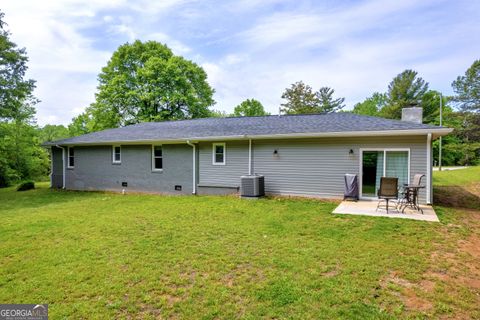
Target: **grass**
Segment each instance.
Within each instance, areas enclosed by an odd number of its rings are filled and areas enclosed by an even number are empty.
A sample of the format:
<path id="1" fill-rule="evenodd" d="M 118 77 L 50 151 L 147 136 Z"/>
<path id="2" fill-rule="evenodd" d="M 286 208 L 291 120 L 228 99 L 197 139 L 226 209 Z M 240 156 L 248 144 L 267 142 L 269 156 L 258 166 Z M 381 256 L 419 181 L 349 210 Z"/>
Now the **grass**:
<path id="1" fill-rule="evenodd" d="M 478 236 L 479 225 L 469 212 L 446 207 L 436 207 L 442 223 L 431 223 L 398 219 L 335 215 L 330 214 L 337 204 L 333 202 L 302 199 L 270 198 L 254 201 L 247 201 L 232 197 L 210 196 L 185 197 L 57 191 L 48 189 L 46 183 L 40 183 L 35 190 L 17 192 L 12 188 L 0 189 L 0 303 L 49 303 L 50 318 L 118 318 L 255 319 L 259 318 L 332 319 L 385 319 L 439 317 L 480 318 L 480 289 L 470 277 L 477 276 L 479 257 L 469 247 Z M 442 171 L 436 178 L 449 184 L 460 179 Z M 474 168 L 454 171 L 471 176 Z"/>
<path id="2" fill-rule="evenodd" d="M 435 186 L 453 186 L 451 185 L 462 186 L 469 185 L 473 183 L 480 183 L 480 166 L 476 166 L 463 169 L 453 170 L 449 170 L 438 172 L 434 172 L 433 181 Z"/>
<path id="3" fill-rule="evenodd" d="M 433 181 L 435 187 L 434 198 L 434 202 L 441 205 L 449 207 L 472 209 L 480 210 L 480 166 L 475 166 L 464 169 L 438 172 L 434 172 Z"/>

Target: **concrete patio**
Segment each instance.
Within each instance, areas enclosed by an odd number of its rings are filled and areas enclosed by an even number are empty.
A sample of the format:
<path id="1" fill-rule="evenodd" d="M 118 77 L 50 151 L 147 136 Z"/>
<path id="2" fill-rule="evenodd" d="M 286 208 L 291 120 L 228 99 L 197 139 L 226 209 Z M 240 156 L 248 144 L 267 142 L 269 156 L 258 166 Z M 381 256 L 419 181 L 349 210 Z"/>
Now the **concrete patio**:
<path id="1" fill-rule="evenodd" d="M 385 208 L 380 208 L 376 211 L 377 205 L 377 201 L 344 201 L 331 213 L 338 214 L 342 214 L 361 215 L 383 217 L 398 218 L 420 220 L 426 221 L 439 222 L 439 220 L 432 206 L 424 205 L 419 206 L 423 209 L 424 214 L 415 210 L 407 208 L 404 213 L 395 209 L 394 206 L 390 207 L 387 215 Z"/>

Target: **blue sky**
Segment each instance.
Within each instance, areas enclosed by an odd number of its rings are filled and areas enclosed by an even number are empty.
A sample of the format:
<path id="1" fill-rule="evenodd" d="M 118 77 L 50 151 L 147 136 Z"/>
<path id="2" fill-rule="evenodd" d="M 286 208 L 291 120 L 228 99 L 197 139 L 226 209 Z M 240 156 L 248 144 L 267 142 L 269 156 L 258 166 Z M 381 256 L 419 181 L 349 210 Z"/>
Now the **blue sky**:
<path id="1" fill-rule="evenodd" d="M 261 101 L 269 112 L 277 113 L 283 90 L 292 83 L 302 80 L 317 89 L 325 85 L 334 88 L 337 96 L 346 98 L 347 109 L 376 91 L 384 92 L 392 78 L 405 69 L 415 69 L 435 89 L 451 95 L 451 82 L 471 65 L 475 59 L 480 59 L 480 1 L 438 1 L 420 0 L 386 1 L 376 0 L 354 1 L 288 1 L 266 0 L 220 1 L 173 0 L 155 1 L 91 0 L 40 1 L 32 0 L 3 0 L 1 7 L 14 41 L 20 46 L 26 47 L 30 60 L 29 76 L 37 81 L 36 95 L 42 102 L 37 105 L 38 124 L 66 124 L 94 100 L 97 82 L 97 75 L 119 45 L 136 40 L 156 40 L 167 44 L 174 52 L 198 63 L 207 71 L 209 83 L 215 88 L 216 109 L 229 112 L 244 99 L 255 98 Z"/>

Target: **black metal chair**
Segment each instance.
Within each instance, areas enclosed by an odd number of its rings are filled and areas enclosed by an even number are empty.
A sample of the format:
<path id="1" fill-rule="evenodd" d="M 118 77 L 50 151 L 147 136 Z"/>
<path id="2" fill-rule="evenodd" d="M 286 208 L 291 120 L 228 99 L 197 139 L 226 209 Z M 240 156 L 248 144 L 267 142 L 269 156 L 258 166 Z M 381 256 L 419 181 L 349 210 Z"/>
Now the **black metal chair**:
<path id="1" fill-rule="evenodd" d="M 404 184 L 403 187 L 402 196 L 397 206 L 401 209 L 403 213 L 407 207 L 409 207 L 415 210 L 420 211 L 423 215 L 423 211 L 418 203 L 418 197 L 419 189 L 426 187 L 421 184 L 422 180 L 425 176 L 424 174 L 415 174 L 413 179 L 412 184 Z"/>
<path id="2" fill-rule="evenodd" d="M 380 187 L 377 194 L 379 200 L 378 202 L 376 212 L 381 207 L 383 202 L 385 202 L 385 206 L 387 214 L 389 210 L 389 202 L 398 200 L 398 178 L 388 177 L 380 177 Z"/>

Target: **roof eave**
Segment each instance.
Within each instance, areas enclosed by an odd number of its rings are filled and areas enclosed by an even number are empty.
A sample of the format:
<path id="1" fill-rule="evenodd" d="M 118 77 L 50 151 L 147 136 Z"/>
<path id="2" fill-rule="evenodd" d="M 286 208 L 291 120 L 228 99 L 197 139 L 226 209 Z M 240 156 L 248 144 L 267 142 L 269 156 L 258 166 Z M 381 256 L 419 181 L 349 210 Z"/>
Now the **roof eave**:
<path id="1" fill-rule="evenodd" d="M 142 144 L 163 143 L 167 144 L 184 143 L 188 140 L 193 142 L 214 141 L 242 140 L 255 139 L 284 139 L 307 138 L 351 137 L 391 136 L 406 136 L 431 134 L 434 139 L 451 133 L 454 130 L 450 128 L 426 128 L 424 129 L 394 130 L 364 131 L 336 132 L 308 133 L 297 133 L 265 135 L 243 135 L 221 136 L 199 137 L 188 137 L 173 139 L 121 140 L 117 140 L 97 142 L 60 142 L 62 141 L 42 144 L 45 146 L 49 147 L 57 145 L 62 145 L 66 146 L 71 145 L 101 145 L 122 144 L 126 145 L 131 144 Z"/>

